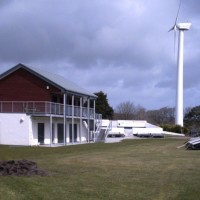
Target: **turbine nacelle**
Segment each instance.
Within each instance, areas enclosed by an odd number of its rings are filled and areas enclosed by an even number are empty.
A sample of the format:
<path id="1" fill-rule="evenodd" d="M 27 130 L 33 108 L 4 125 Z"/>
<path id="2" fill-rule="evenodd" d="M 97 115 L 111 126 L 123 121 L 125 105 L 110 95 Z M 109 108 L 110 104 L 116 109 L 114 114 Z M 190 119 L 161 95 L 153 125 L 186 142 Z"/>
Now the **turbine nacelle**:
<path id="1" fill-rule="evenodd" d="M 177 29 L 180 30 L 189 30 L 192 24 L 190 23 L 180 23 L 176 25 Z"/>

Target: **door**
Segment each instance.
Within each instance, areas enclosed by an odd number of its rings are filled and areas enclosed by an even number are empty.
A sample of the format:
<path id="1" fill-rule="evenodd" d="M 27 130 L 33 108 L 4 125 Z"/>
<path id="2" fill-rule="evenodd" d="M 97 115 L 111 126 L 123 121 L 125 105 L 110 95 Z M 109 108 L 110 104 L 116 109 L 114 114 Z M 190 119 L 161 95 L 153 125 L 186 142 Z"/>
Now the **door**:
<path id="1" fill-rule="evenodd" d="M 38 123 L 38 141 L 40 144 L 44 144 L 44 123 Z"/>
<path id="2" fill-rule="evenodd" d="M 71 123 L 69 127 L 70 131 L 69 129 L 70 138 L 70 142 L 77 142 L 77 124 L 74 124 L 74 134 L 72 134 L 72 125 Z M 74 136 L 74 137 L 73 138 L 73 136 Z"/>
<path id="3" fill-rule="evenodd" d="M 58 143 L 63 143 L 64 141 L 64 128 L 63 124 L 57 124 L 57 131 Z"/>
<path id="4" fill-rule="evenodd" d="M 54 143 L 55 138 L 55 134 L 54 127 L 55 127 L 53 123 L 52 125 L 52 143 Z"/>

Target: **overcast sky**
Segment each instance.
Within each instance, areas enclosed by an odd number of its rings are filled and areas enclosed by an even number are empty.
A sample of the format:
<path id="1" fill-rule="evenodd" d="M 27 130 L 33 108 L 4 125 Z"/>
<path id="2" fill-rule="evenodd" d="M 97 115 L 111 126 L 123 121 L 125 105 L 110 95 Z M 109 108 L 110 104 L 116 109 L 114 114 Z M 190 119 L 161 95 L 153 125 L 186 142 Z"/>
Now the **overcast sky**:
<path id="1" fill-rule="evenodd" d="M 59 74 L 83 87 L 91 92 L 97 92 L 102 91 L 107 94 L 109 104 L 114 108 L 120 103 L 128 101 L 132 102 L 136 105 L 140 105 L 148 109 L 158 109 L 166 106 L 171 107 L 175 107 L 176 81 L 176 57 L 174 54 L 174 33 L 167 31 L 173 26 L 178 8 L 179 4 L 179 0 L 169 0 L 165 1 L 161 0 L 0 0 L 0 68 L 1 72 L 10 68 L 19 63 L 53 72 Z M 179 15 L 178 22 L 191 22 L 192 26 L 190 30 L 185 33 L 184 60 L 184 106 L 189 108 L 200 104 L 200 5 L 199 0 L 182 0 L 182 3 Z"/>

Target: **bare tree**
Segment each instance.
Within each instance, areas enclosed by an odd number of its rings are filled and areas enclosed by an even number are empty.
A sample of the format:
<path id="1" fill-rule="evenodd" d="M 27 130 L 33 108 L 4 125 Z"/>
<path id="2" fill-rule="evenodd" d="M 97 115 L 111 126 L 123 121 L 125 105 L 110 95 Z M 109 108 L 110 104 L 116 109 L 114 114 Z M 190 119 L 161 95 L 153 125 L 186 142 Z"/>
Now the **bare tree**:
<path id="1" fill-rule="evenodd" d="M 139 105 L 136 107 L 136 113 L 135 120 L 145 120 L 146 118 L 146 109 L 143 107 Z"/>
<path id="2" fill-rule="evenodd" d="M 116 107 L 115 112 L 115 119 L 130 120 L 143 120 L 145 119 L 145 115 L 146 111 L 145 108 L 144 108 L 141 106 L 140 105 L 136 106 L 132 102 L 128 101 L 126 102 L 121 103 Z"/>
<path id="3" fill-rule="evenodd" d="M 157 110 L 151 110 L 147 111 L 146 116 L 147 114 L 147 121 L 151 122 L 149 123 L 158 124 L 174 124 L 175 118 L 174 113 L 175 109 L 174 108 L 164 107 Z"/>
<path id="4" fill-rule="evenodd" d="M 114 119 L 131 120 L 146 120 L 151 123 L 154 124 L 160 125 L 165 124 L 174 124 L 175 120 L 175 115 L 174 117 L 175 111 L 175 109 L 174 108 L 166 107 L 161 108 L 157 110 L 151 110 L 145 111 L 147 110 L 143 107 L 139 105 L 136 106 L 133 102 L 128 101 L 126 102 L 121 103 L 115 108 L 114 113 Z"/>
<path id="5" fill-rule="evenodd" d="M 135 105 L 131 102 L 127 101 L 127 102 L 120 103 L 116 108 L 115 111 L 116 115 L 115 117 L 119 119 L 125 120 L 129 120 L 134 118 L 136 112 Z"/>

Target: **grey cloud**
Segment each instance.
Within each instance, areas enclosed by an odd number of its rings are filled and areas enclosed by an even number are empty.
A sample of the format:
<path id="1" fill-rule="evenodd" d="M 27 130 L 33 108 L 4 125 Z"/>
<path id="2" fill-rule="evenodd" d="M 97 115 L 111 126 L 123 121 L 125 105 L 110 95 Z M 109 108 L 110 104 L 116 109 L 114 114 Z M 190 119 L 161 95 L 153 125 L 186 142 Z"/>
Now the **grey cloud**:
<path id="1" fill-rule="evenodd" d="M 115 106 L 123 101 L 129 100 L 148 108 L 167 106 L 174 106 L 175 100 L 170 96 L 175 94 L 176 64 L 176 59 L 174 56 L 174 34 L 167 32 L 174 22 L 178 6 L 179 1 L 169 0 L 170 1 L 153 0 L 149 1 L 143 0 L 109 0 L 111 1 L 99 0 L 20 0 L 16 1 L 1 1 L 0 4 L 0 62 L 1 66 L 6 66 L 10 67 L 20 62 L 40 68 L 47 68 L 52 71 L 60 74 L 85 87 L 93 92 L 104 91 L 108 94 L 111 105 Z M 199 4 L 197 0 L 191 2 L 182 0 L 182 5 L 179 20 L 191 20 L 193 24 L 192 28 L 185 36 L 185 87 L 187 95 L 191 91 L 195 91 L 199 84 L 198 76 L 199 72 L 199 35 L 200 30 L 199 23 Z M 185 104 L 189 105 L 191 100 L 187 98 Z M 200 95 L 195 94 L 196 98 L 200 98 Z M 192 66 L 190 72 L 187 66 Z M 194 105 L 194 101 L 190 103 Z"/>

